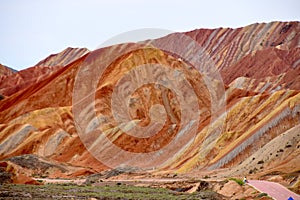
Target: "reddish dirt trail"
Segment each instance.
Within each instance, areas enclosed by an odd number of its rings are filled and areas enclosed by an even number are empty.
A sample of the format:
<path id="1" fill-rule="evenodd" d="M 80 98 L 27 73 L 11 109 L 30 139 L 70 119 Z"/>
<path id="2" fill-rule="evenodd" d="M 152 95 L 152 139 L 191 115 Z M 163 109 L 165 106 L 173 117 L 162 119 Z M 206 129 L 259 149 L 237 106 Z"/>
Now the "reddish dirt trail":
<path id="1" fill-rule="evenodd" d="M 273 198 L 277 200 L 288 200 L 289 197 L 291 197 L 295 200 L 300 200 L 300 196 L 299 195 L 294 193 L 283 186 L 277 183 L 265 181 L 254 180 L 250 180 L 248 184 L 252 186 L 258 190 L 262 192 L 266 193 Z"/>

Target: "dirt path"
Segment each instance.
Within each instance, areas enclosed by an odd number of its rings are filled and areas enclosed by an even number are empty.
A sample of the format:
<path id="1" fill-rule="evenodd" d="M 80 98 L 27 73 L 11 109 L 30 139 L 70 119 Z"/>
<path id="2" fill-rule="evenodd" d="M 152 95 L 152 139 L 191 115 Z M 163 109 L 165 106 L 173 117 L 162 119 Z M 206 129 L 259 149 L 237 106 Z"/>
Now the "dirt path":
<path id="1" fill-rule="evenodd" d="M 277 200 L 288 200 L 289 197 L 291 197 L 295 200 L 300 200 L 300 196 L 299 195 L 294 193 L 283 186 L 277 183 L 265 181 L 253 180 L 249 180 L 249 182 L 248 184 L 252 186 L 256 189 L 264 193 L 266 193 L 273 198 Z"/>
<path id="2" fill-rule="evenodd" d="M 34 178 L 35 180 L 39 180 L 44 182 L 42 183 L 61 183 L 59 184 L 66 183 L 82 184 L 87 180 L 85 179 L 58 179 L 42 178 Z"/>
<path id="3" fill-rule="evenodd" d="M 173 182 L 177 182 L 186 181 L 189 179 L 182 179 L 166 178 L 154 179 L 156 178 L 149 179 L 143 178 L 139 178 L 137 179 L 119 179 L 103 180 L 104 184 L 106 182 L 135 182 L 135 183 L 139 182 L 143 183 L 160 182 L 164 183 Z M 87 180 L 85 179 L 59 179 L 41 178 L 35 178 L 35 180 L 39 180 L 44 182 L 45 183 L 71 183 L 82 184 Z"/>

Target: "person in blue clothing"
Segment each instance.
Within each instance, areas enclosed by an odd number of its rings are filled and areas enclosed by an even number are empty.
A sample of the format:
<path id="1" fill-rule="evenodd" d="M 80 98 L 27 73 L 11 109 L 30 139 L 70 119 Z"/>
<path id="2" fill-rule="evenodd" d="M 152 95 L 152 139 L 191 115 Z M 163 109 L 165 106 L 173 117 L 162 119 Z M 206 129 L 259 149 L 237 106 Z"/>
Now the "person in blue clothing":
<path id="1" fill-rule="evenodd" d="M 243 180 L 244 184 L 247 183 L 248 183 L 248 181 L 246 177 L 245 176 Z"/>

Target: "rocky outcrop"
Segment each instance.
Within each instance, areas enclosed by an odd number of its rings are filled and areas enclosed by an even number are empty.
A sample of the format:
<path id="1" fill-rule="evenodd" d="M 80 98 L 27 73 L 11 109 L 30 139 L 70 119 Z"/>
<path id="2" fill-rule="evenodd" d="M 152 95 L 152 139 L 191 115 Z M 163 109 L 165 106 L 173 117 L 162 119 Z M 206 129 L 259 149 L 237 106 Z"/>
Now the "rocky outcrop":
<path id="1" fill-rule="evenodd" d="M 25 175 L 24 171 L 23 171 L 16 165 L 8 161 L 4 161 L 0 162 L 0 178 L 1 176 L 0 183 L 3 184 L 11 183 L 18 184 L 34 184 L 36 185 L 41 184 L 35 180 L 31 177 L 31 173 L 28 177 L 28 175 Z"/>

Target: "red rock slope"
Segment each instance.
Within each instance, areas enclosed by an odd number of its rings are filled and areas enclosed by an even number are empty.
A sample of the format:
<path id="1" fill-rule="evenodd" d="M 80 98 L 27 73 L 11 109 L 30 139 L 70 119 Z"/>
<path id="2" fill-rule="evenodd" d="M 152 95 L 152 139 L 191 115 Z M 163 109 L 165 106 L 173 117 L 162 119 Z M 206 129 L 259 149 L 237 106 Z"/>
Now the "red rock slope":
<path id="1" fill-rule="evenodd" d="M 90 51 L 85 48 L 68 48 L 63 51 L 57 54 L 53 54 L 41 61 L 36 65 L 25 70 L 22 70 L 16 73 L 11 73 L 1 77 L 0 88 L 0 94 L 7 96 L 9 96 L 27 87 L 28 86 L 38 82 L 44 79 L 52 74 L 56 71 L 76 60 L 84 55 Z"/>
<path id="2" fill-rule="evenodd" d="M 0 65 L 0 80 L 2 80 L 2 77 L 10 75 L 14 73 L 15 72 L 11 69 L 1 64 Z"/>
<path id="3" fill-rule="evenodd" d="M 189 58 L 190 52 L 183 52 L 173 40 L 177 33 L 152 41 L 152 45 L 161 44 L 160 49 L 145 47 L 141 44 L 124 44 L 97 50 L 87 54 L 59 69 L 28 83 L 22 90 L 7 89 L 8 97 L 0 101 L 0 159 L 7 159 L 26 154 L 34 154 L 64 165 L 73 166 L 56 175 L 68 174 L 72 176 L 99 171 L 113 166 L 124 158 L 125 165 L 139 166 L 150 162 L 156 170 L 186 172 L 244 166 L 243 161 L 271 143 L 275 144 L 268 149 L 269 153 L 276 156 L 272 159 L 263 160 L 263 166 L 255 162 L 253 168 L 245 168 L 244 173 L 254 173 L 269 172 L 276 169 L 283 173 L 300 170 L 300 164 L 294 160 L 299 159 L 299 134 L 287 139 L 286 149 L 272 141 L 286 134 L 300 123 L 299 63 L 300 22 L 273 22 L 252 25 L 236 29 L 225 28 L 215 29 L 198 29 L 184 34 L 193 38 L 212 60 Z M 157 64 L 166 66 L 174 73 L 166 72 L 172 75 L 169 79 L 179 83 L 183 74 L 194 92 L 185 92 L 189 89 L 175 86 L 175 93 L 167 87 L 173 87 L 162 80 L 161 86 L 144 82 L 142 80 L 161 77 L 160 70 L 156 70 Z M 208 80 L 205 73 L 210 73 L 210 68 L 202 74 L 197 71 L 197 64 L 211 67 L 212 61 L 222 76 L 212 76 L 212 80 Z M 124 105 L 123 100 L 128 103 L 128 111 L 131 121 L 119 122 L 116 114 Z M 117 156 L 119 152 L 100 139 L 98 129 L 115 145 L 122 150 L 123 158 Z M 135 137 L 125 132 L 133 129 L 135 124 L 145 127 L 136 133 L 150 134 L 146 137 Z M 56 58 L 51 56 L 40 63 L 51 66 L 66 61 L 60 57 Z M 85 69 L 97 62 L 107 67 L 99 80 L 93 81 L 99 75 L 101 68 L 89 68 L 89 73 Z M 282 153 L 291 149 L 296 152 L 291 159 Z M 226 95 L 224 107 L 213 104 Z M 79 130 L 91 132 L 89 137 L 79 137 Z M 129 88 L 134 84 L 142 86 L 134 90 Z M 130 98 L 126 99 L 125 91 L 131 92 Z M 196 120 L 186 121 L 190 116 L 196 116 Z M 172 148 L 162 151 L 162 149 L 172 143 Z M 95 87 L 95 95 L 91 96 L 91 87 Z M 88 80 L 84 75 L 90 73 L 97 76 L 90 76 Z M 186 54 L 176 56 L 176 52 L 182 52 Z M 239 174 L 238 168 L 231 174 Z M 195 135 L 190 135 L 190 130 L 195 131 Z M 86 98 L 78 99 L 75 94 Z M 143 157 L 129 157 L 136 154 Z M 99 156 L 102 163 L 93 156 Z M 147 154 L 150 158 L 143 160 Z M 183 95 L 182 100 L 177 94 Z M 135 66 L 145 66 L 139 69 Z M 120 94 L 114 97 L 116 91 Z M 117 100 L 111 104 L 111 99 Z M 150 68 L 144 64 L 151 64 Z M 284 164 L 285 168 L 278 168 Z"/>
<path id="4" fill-rule="evenodd" d="M 90 52 L 89 51 L 87 48 L 69 48 L 71 47 L 67 48 L 61 52 L 56 54 L 53 54 L 49 56 L 43 60 L 37 63 L 35 66 L 46 66 L 50 67 L 59 66 L 65 66 L 69 64 L 86 54 Z"/>

